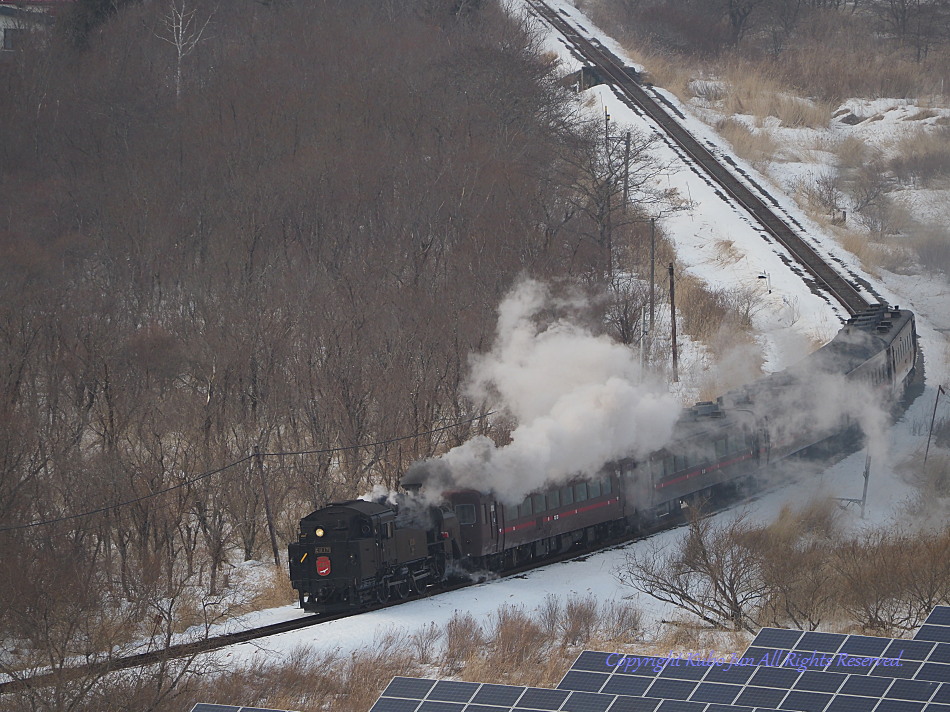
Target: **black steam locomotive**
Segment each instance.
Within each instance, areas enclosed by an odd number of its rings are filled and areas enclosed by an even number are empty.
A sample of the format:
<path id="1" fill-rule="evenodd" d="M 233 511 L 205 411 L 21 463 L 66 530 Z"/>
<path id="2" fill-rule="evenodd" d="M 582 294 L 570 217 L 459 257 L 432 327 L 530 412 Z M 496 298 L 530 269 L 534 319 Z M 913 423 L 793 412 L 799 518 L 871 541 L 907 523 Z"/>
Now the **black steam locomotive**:
<path id="1" fill-rule="evenodd" d="M 409 595 L 444 580 L 451 565 L 474 570 L 502 570 L 657 523 L 693 501 L 749 484 L 773 462 L 840 450 L 860 429 L 857 422 L 868 405 L 857 398 L 853 408 L 842 407 L 843 402 L 859 393 L 877 402 L 896 401 L 916 370 L 918 351 L 913 313 L 877 305 L 851 319 L 834 339 L 795 367 L 723 395 L 716 403 L 701 403 L 683 412 L 671 443 L 641 461 L 625 460 L 609 464 L 596 478 L 580 480 L 530 494 L 520 504 L 505 504 L 489 492 L 450 489 L 439 507 L 422 506 L 419 492 L 426 487 L 424 467 L 416 470 L 401 481 L 405 493 L 394 503 L 354 501 L 331 505 L 301 519 L 299 541 L 289 546 L 291 579 L 303 609 L 319 613 L 352 609 Z"/>

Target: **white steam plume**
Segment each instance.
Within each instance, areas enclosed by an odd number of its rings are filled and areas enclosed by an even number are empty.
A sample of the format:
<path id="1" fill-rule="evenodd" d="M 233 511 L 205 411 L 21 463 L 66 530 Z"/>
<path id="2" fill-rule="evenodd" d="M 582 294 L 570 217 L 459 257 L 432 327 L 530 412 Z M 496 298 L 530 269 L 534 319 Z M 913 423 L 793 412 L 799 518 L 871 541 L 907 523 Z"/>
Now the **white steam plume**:
<path id="1" fill-rule="evenodd" d="M 490 352 L 473 357 L 468 395 L 510 415 L 518 422 L 509 444 L 497 446 L 486 436 L 478 436 L 438 458 L 414 464 L 409 474 L 423 470 L 430 497 L 450 487 L 492 491 L 502 502 L 516 503 L 533 491 L 580 476 L 593 477 L 606 463 L 626 456 L 641 457 L 664 446 L 669 440 L 681 409 L 677 400 L 658 385 L 642 378 L 635 353 L 625 346 L 562 318 L 539 326 L 538 314 L 552 306 L 582 306 L 576 301 L 555 303 L 543 284 L 530 280 L 519 283 L 500 305 L 496 339 Z"/>

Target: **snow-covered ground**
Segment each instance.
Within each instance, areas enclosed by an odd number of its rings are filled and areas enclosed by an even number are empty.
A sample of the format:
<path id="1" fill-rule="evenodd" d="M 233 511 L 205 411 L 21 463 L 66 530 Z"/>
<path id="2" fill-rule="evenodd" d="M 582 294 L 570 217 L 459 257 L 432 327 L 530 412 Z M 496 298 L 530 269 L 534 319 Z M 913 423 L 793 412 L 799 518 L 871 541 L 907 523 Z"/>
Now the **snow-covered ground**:
<path id="1" fill-rule="evenodd" d="M 842 308 L 813 294 L 779 256 L 780 249 L 767 242 L 742 209 L 723 199 L 705 179 L 681 163 L 668 145 L 660 157 L 676 166 L 665 179 L 689 200 L 691 208 L 663 217 L 663 228 L 676 244 L 678 269 L 687 271 L 716 288 L 747 287 L 761 289 L 764 308 L 754 316 L 767 371 L 781 370 L 836 333 L 845 314 Z M 591 594 L 601 600 L 633 598 L 651 620 L 669 618 L 672 610 L 621 585 L 614 574 L 629 551 L 650 543 L 636 542 L 575 561 L 548 566 L 514 578 L 495 581 L 389 608 L 226 649 L 215 655 L 229 666 L 250 661 L 279 661 L 302 647 L 346 653 L 369 646 L 389 633 L 407 637 L 432 621 L 441 627 L 458 611 L 487 618 L 504 603 L 534 609 L 550 594 L 566 597 Z M 949 382 L 947 335 L 950 331 L 950 286 L 940 278 L 882 273 L 874 277 L 863 272 L 857 260 L 812 222 L 796 204 L 750 165 L 735 161 L 757 183 L 769 187 L 785 212 L 803 225 L 820 250 L 865 279 L 887 302 L 914 310 L 926 364 L 927 389 L 889 433 L 891 461 L 872 463 L 867 519 L 862 522 L 853 510 L 844 514 L 855 527 L 884 523 L 899 518 L 916 491 L 902 479 L 897 466 L 923 449 L 937 384 Z M 780 486 L 760 496 L 751 507 L 755 517 L 768 521 L 786 504 L 800 505 L 813 496 L 860 497 L 865 456 L 862 451 L 844 459 L 817 477 Z M 613 120 L 649 133 L 658 130 L 623 104 L 605 86 L 589 90 L 593 111 L 607 109 Z M 729 146 L 668 92 L 666 100 L 682 108 L 688 130 L 729 154 Z M 693 361 L 682 366 L 683 381 L 679 393 L 686 400 L 697 391 L 701 371 L 710 367 L 695 348 Z M 622 49 L 565 0 L 553 3 L 619 56 L 625 56 Z M 290 606 L 248 615 L 230 625 L 255 626 L 302 615 L 298 609 Z M 561 40 L 548 33 L 545 47 L 560 54 L 567 69 L 577 64 Z M 887 109 L 890 103 L 870 107 L 855 102 L 852 111 L 860 114 Z M 657 535 L 653 542 L 673 542 L 683 534 L 674 530 Z M 892 113 L 895 120 L 878 121 L 880 130 L 893 131 L 900 113 Z M 800 167 L 789 163 L 789 181 Z"/>

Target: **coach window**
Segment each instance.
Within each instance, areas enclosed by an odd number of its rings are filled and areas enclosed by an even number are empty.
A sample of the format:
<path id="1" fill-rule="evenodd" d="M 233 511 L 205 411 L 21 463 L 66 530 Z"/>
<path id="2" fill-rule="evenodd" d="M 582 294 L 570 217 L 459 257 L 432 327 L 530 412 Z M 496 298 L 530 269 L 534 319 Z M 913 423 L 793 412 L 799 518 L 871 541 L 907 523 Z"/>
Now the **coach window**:
<path id="1" fill-rule="evenodd" d="M 513 520 L 518 518 L 518 509 L 517 505 L 504 505 L 504 514 L 506 522 L 509 522 Z"/>
<path id="2" fill-rule="evenodd" d="M 532 495 L 532 499 L 533 509 L 534 513 L 540 513 L 545 511 L 545 496 L 542 494 L 536 494 Z"/>
<path id="3" fill-rule="evenodd" d="M 601 486 L 599 481 L 591 481 L 588 485 L 588 489 L 589 497 L 593 499 L 601 495 Z"/>
<path id="4" fill-rule="evenodd" d="M 455 512 L 460 525 L 471 525 L 476 523 L 476 508 L 474 504 L 457 504 L 455 507 Z"/>
<path id="5" fill-rule="evenodd" d="M 675 462 L 673 456 L 667 456 L 663 461 L 663 473 L 664 477 L 672 475 L 675 471 Z"/>
<path id="6" fill-rule="evenodd" d="M 723 438 L 715 441 L 715 448 L 716 458 L 719 459 L 723 458 L 726 454 L 727 450 L 727 439 Z"/>
<path id="7" fill-rule="evenodd" d="M 519 513 L 521 517 L 529 516 L 533 513 L 531 500 L 531 496 L 527 496 L 519 508 Z"/>
<path id="8" fill-rule="evenodd" d="M 575 494 L 575 502 L 582 502 L 588 500 L 588 492 L 587 483 L 583 482 L 578 483 L 574 486 Z"/>
<path id="9" fill-rule="evenodd" d="M 603 480 L 602 493 L 606 495 L 611 493 L 612 487 L 611 479 L 609 476 Z"/>
<path id="10" fill-rule="evenodd" d="M 561 489 L 561 500 L 562 506 L 572 505 L 574 501 L 573 490 L 573 486 L 568 486 Z"/>
<path id="11" fill-rule="evenodd" d="M 547 493 L 546 496 L 547 509 L 550 510 L 556 509 L 560 507 L 560 490 L 552 490 Z"/>

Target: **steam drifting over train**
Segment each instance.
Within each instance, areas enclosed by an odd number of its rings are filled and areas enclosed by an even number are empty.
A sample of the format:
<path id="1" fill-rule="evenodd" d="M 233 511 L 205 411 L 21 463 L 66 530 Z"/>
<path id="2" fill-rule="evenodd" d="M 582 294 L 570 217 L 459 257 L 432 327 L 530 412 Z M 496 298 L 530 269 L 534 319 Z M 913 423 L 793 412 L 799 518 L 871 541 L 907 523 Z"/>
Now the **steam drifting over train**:
<path id="1" fill-rule="evenodd" d="M 453 567 L 500 571 L 654 525 L 692 502 L 750 486 L 775 462 L 841 451 L 862 434 L 873 444 L 886 419 L 887 404 L 897 401 L 916 371 L 918 350 L 913 313 L 879 305 L 853 317 L 829 343 L 793 367 L 676 414 L 656 391 L 642 390 L 628 364 L 598 338 L 584 332 L 568 334 L 583 343 L 577 360 L 598 372 L 597 383 L 572 383 L 569 395 L 547 394 L 547 408 L 594 421 L 595 437 L 597 454 L 560 462 L 548 443 L 538 443 L 538 428 L 555 438 L 568 438 L 550 419 L 539 407 L 525 406 L 518 415 L 523 440 L 540 452 L 535 473 L 523 474 L 532 461 L 521 452 L 504 454 L 493 443 L 479 442 L 457 456 L 417 463 L 401 481 L 404 492 L 384 500 L 342 502 L 314 512 L 301 520 L 299 541 L 289 546 L 291 578 L 302 608 L 318 613 L 353 609 L 409 595 L 445 580 Z M 544 351 L 545 345 L 568 332 L 563 323 L 541 330 L 530 320 L 541 304 L 529 290 L 503 308 L 495 354 L 475 364 L 483 382 L 503 391 L 512 360 L 528 369 L 547 368 L 549 355 L 563 359 L 564 345 Z M 615 392 L 645 398 L 660 418 L 649 423 L 649 410 L 611 396 Z M 601 403 L 609 416 L 576 411 L 589 403 Z M 625 441 L 622 430 L 643 428 Z M 591 353 L 599 353 L 603 360 L 588 360 Z"/>

